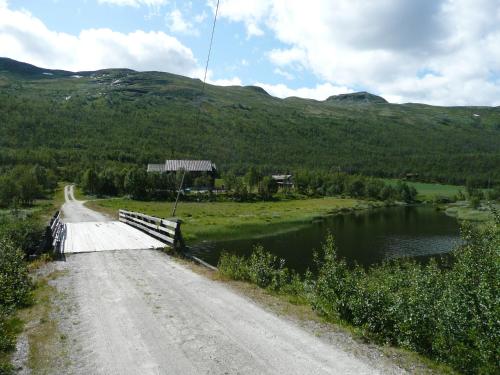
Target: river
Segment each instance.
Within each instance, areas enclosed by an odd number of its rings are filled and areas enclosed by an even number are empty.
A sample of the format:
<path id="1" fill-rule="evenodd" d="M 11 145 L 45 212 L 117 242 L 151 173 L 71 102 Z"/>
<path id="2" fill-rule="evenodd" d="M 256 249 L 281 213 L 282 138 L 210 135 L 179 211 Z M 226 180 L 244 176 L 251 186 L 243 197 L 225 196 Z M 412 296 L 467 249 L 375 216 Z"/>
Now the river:
<path id="1" fill-rule="evenodd" d="M 315 250 L 320 249 L 328 233 L 334 234 L 339 254 L 350 263 L 356 262 L 366 266 L 378 263 L 388 259 L 404 257 L 426 257 L 430 255 L 447 253 L 460 243 L 458 221 L 429 206 L 415 206 L 413 207 L 395 207 L 376 209 L 332 216 L 292 232 L 256 239 L 209 242 L 202 242 L 191 246 L 191 253 L 213 265 L 217 265 L 221 252 L 226 251 L 242 255 L 249 255 L 255 245 L 261 245 L 267 250 L 286 260 L 287 267 L 303 272 L 314 264 L 313 257 Z"/>

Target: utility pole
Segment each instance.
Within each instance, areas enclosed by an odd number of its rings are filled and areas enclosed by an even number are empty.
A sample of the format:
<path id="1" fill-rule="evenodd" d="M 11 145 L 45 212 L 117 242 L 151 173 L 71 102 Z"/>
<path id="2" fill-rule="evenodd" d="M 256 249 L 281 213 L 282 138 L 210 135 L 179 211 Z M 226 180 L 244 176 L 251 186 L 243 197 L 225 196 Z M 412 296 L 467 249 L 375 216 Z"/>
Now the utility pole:
<path id="1" fill-rule="evenodd" d="M 172 217 L 175 217 L 176 210 L 182 189 L 184 180 L 186 174 L 186 170 L 184 168 L 184 172 L 182 177 L 180 186 L 178 192 L 177 196 L 172 213 Z"/>

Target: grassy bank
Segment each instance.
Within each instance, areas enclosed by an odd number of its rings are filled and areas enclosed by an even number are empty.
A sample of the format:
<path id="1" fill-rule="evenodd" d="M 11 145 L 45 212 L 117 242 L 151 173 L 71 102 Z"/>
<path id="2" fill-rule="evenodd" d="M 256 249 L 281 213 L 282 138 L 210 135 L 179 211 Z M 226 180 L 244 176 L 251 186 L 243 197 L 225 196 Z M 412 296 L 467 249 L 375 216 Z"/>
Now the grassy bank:
<path id="1" fill-rule="evenodd" d="M 35 280 L 35 286 L 33 292 L 33 305 L 29 307 L 22 309 L 17 313 L 17 318 L 25 324 L 25 326 L 23 334 L 27 343 L 28 352 L 22 354 L 22 359 L 27 367 L 35 374 L 50 374 L 55 364 L 67 364 L 68 358 L 66 338 L 59 330 L 57 323 L 53 318 L 53 313 L 54 307 L 51 300 L 56 296 L 57 292 L 55 288 L 48 283 L 64 274 L 60 271 L 54 271 L 46 275 L 33 276 Z"/>
<path id="2" fill-rule="evenodd" d="M 205 240 L 251 238 L 273 234 L 284 231 L 292 230 L 309 223 L 316 218 L 350 210 L 361 209 L 382 205 L 382 203 L 361 201 L 352 199 L 328 198 L 265 202 L 246 203 L 230 202 L 180 202 L 177 209 L 177 217 L 183 221 L 182 231 L 186 240 Z M 140 212 L 159 217 L 171 217 L 173 202 L 148 202 L 125 199 L 92 200 L 86 204 L 90 207 L 116 216 L 119 208 L 123 209 Z"/>
<path id="3" fill-rule="evenodd" d="M 0 211 L 0 374 L 9 374 L 14 370 L 10 362 L 12 353 L 15 349 L 17 337 L 25 328 L 26 320 L 24 316 L 24 311 L 40 311 L 46 301 L 41 298 L 46 289 L 44 285 L 35 285 L 29 272 L 51 257 L 45 254 L 33 262 L 28 263 L 26 259 L 32 256 L 39 256 L 48 247 L 44 237 L 46 225 L 53 214 L 60 206 L 64 200 L 62 183 L 57 189 L 44 200 L 37 200 L 30 206 L 20 209 L 9 209 Z M 43 319 L 37 312 L 33 319 Z"/>
<path id="4" fill-rule="evenodd" d="M 485 222 L 490 221 L 494 218 L 490 208 L 482 204 L 481 207 L 475 208 L 471 207 L 469 202 L 462 201 L 460 202 L 452 203 L 444 206 L 444 210 L 447 215 L 455 217 L 460 221 L 464 220 L 476 222 Z M 500 209 L 500 204 L 494 204 L 497 210 Z"/>

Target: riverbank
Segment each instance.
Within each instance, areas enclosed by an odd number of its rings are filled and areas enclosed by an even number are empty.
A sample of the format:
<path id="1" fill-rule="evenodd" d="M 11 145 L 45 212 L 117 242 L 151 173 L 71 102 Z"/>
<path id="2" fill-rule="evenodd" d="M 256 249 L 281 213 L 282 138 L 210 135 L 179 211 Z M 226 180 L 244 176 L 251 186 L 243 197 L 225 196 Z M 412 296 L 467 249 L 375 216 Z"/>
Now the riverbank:
<path id="1" fill-rule="evenodd" d="M 229 202 L 179 202 L 176 217 L 182 220 L 182 230 L 185 240 L 193 242 L 204 240 L 231 240 L 256 238 L 296 230 L 316 220 L 320 220 L 328 216 L 359 210 L 363 210 L 385 206 L 384 202 L 367 201 L 329 197 L 323 198 L 257 202 L 251 203 Z M 170 217 L 173 209 L 173 202 L 153 202 L 137 201 L 123 198 L 88 201 L 87 206 L 95 210 L 103 212 L 116 217 L 118 209 L 122 209 L 140 212 L 159 217 Z"/>
<path id="2" fill-rule="evenodd" d="M 493 215 L 490 208 L 486 205 L 482 204 L 477 208 L 471 207 L 469 202 L 465 201 L 460 201 L 453 203 L 447 204 L 438 208 L 442 210 L 448 215 L 455 218 L 460 221 L 466 220 L 467 221 L 484 223 L 493 220 Z M 492 204 L 497 210 L 500 209 L 500 204 Z"/>

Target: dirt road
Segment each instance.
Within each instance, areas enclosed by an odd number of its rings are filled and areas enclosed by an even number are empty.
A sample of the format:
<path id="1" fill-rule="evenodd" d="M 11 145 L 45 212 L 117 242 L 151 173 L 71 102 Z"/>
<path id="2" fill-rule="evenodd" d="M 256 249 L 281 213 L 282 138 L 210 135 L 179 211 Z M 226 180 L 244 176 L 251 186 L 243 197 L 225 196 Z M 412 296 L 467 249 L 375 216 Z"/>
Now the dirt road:
<path id="1" fill-rule="evenodd" d="M 367 362 L 308 333 L 289 321 L 274 315 L 221 283 L 213 281 L 195 273 L 163 253 L 155 250 L 127 250 L 67 255 L 65 262 L 58 262 L 58 268 L 67 271 L 53 283 L 65 297 L 58 304 L 60 328 L 68 344 L 69 358 L 67 368 L 59 369 L 53 373 L 82 374 L 236 374 L 364 374 L 387 373 L 386 369 L 374 369 Z M 63 214 L 72 220 L 87 220 L 101 216 L 78 203 L 69 189 Z"/>
<path id="2" fill-rule="evenodd" d="M 113 220 L 113 219 L 98 212 L 91 210 L 84 206 L 84 202 L 76 200 L 74 193 L 74 185 L 65 186 L 64 192 L 65 196 L 65 202 L 62 207 L 62 212 L 64 220 L 67 223 L 94 222 L 102 222 L 109 221 Z"/>

